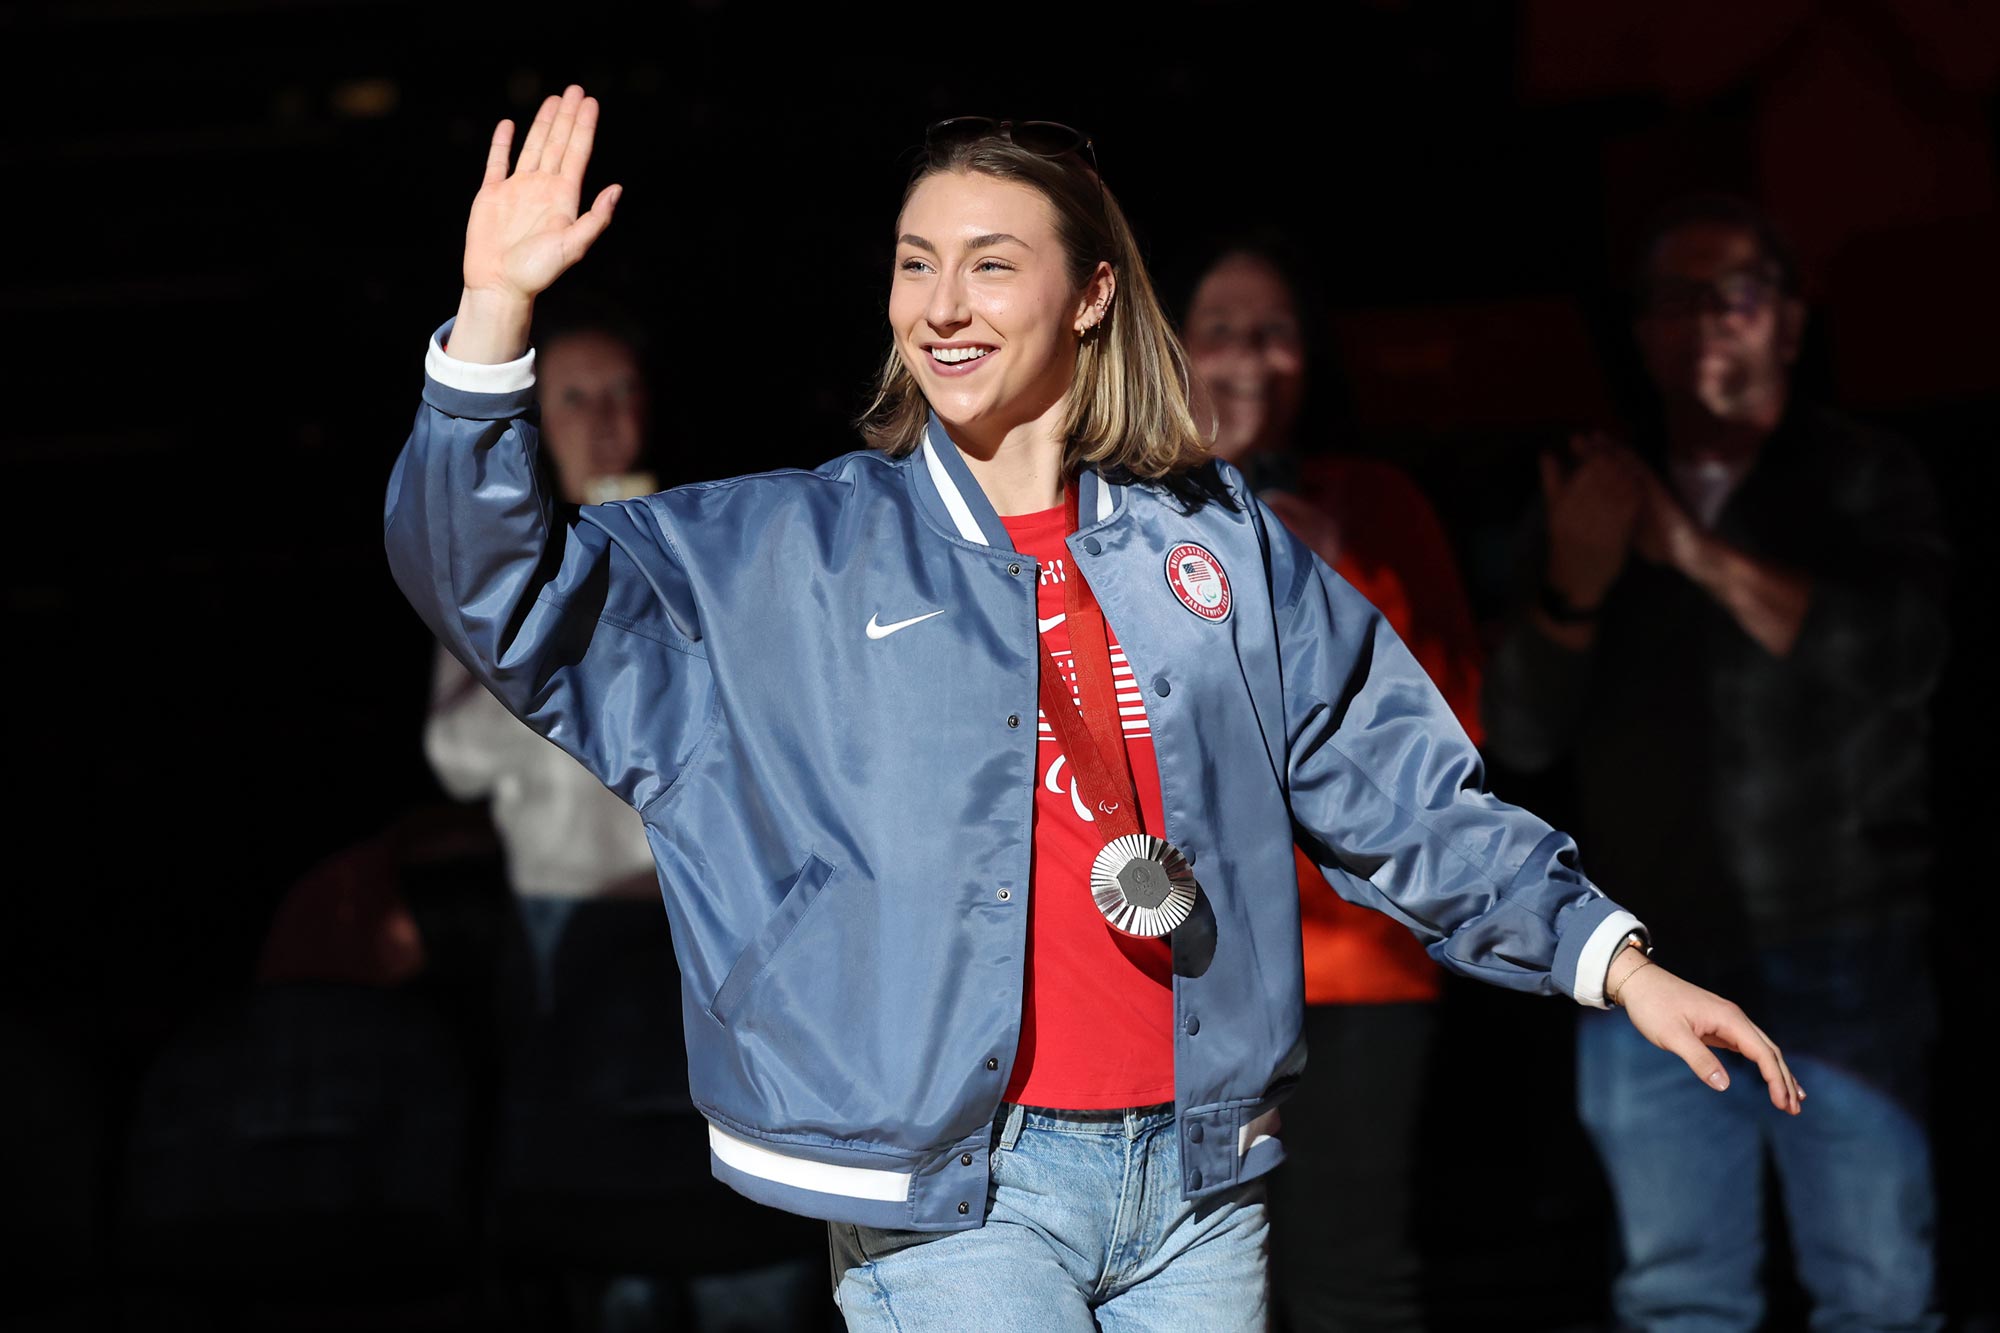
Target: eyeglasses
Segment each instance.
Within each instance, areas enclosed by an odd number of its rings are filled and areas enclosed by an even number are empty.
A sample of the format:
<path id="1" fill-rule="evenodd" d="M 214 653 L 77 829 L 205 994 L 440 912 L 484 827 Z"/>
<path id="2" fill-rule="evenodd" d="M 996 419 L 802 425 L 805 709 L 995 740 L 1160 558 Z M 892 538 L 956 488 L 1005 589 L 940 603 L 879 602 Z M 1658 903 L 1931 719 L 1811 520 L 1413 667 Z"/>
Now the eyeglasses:
<path id="1" fill-rule="evenodd" d="M 1710 312 L 1747 319 L 1755 318 L 1771 301 L 1779 289 L 1773 274 L 1757 270 L 1740 270 L 1724 274 L 1711 281 L 1669 277 L 1654 279 L 1646 293 L 1646 314 L 1663 318 L 1686 318 Z"/>
<path id="2" fill-rule="evenodd" d="M 1057 160 L 1073 153 L 1083 157 L 1094 177 L 1099 174 L 1093 141 L 1079 130 L 1057 122 L 1040 120 L 1014 121 L 964 115 L 935 122 L 926 131 L 926 151 L 934 156 L 954 145 L 989 137 L 999 137 L 1032 154 Z"/>

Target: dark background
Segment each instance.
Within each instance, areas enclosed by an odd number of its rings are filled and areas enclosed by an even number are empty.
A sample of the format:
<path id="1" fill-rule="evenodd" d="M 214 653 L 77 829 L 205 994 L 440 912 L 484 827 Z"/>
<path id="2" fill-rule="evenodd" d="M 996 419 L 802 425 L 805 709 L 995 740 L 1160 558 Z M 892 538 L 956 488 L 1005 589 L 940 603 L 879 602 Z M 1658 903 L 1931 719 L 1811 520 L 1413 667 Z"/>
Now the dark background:
<path id="1" fill-rule="evenodd" d="M 2000 260 L 1995 244 L 2000 17 L 1943 1 L 1426 4 L 912 7 L 877 17 L 721 2 L 652 9 L 169 0 L 0 6 L 11 115 L 0 149 L 8 222 L 0 301 L 8 341 L 4 438 L 12 844 L 0 995 L 9 1042 L 29 1044 L 70 1101 L 14 1084 L 11 1174 L 66 1180 L 63 1206 L 9 1223 L 48 1242 L 40 1277 L 77 1318 L 115 1327 L 131 1259 L 120 1243 L 122 1141 L 134 1095 L 162 1042 L 250 986 L 260 944 L 289 885 L 344 847 L 447 815 L 418 747 L 431 647 L 381 557 L 382 489 L 418 402 L 422 339 L 456 308 L 461 233 L 492 125 L 575 80 L 605 105 L 591 185 L 626 184 L 617 223 L 572 279 L 615 293 L 652 331 L 660 471 L 669 482 L 820 461 L 857 443 L 847 424 L 881 351 L 892 208 L 923 124 L 952 113 L 1054 118 L 1086 128 L 1172 302 L 1215 237 L 1263 221 L 1285 226 L 1319 271 L 1330 339 L 1315 372 L 1321 439 L 1409 466 L 1447 518 L 1482 618 L 1500 614 L 1512 531 L 1533 490 L 1533 454 L 1579 424 L 1617 424 L 1634 388 L 1623 291 L 1638 227 L 1657 204 L 1691 187 L 1727 187 L 1767 204 L 1796 241 L 1815 309 L 1806 386 L 1919 442 L 1946 495 L 1957 564 L 1955 665 L 1938 702 L 1940 984 L 1946 1002 L 1936 1126 L 1953 1316 L 1991 1328 L 1994 1154 L 1982 1081 L 1995 1044 L 1988 860 L 1993 446 L 2000 419 Z M 1611 1239 L 1595 1168 L 1572 1121 L 1563 1006 L 1453 985 L 1423 1219 L 1441 1325 L 1562 1327 L 1599 1318 Z M 434 885 L 415 905 L 443 992 L 488 931 L 477 895 Z M 1560 814 L 1562 789 L 1497 774 L 1499 792 Z"/>

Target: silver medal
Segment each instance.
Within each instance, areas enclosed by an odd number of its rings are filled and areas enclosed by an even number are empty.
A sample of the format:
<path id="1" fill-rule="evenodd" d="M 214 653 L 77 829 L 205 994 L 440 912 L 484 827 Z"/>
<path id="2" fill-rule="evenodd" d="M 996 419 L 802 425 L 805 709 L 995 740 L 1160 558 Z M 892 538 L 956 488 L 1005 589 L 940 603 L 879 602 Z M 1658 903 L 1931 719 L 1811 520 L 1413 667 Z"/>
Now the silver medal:
<path id="1" fill-rule="evenodd" d="M 1163 937 L 1188 919 L 1197 897 L 1197 884 L 1190 866 L 1173 845 L 1144 833 L 1113 838 L 1096 856 L 1091 873 L 1091 889 L 1096 906 L 1114 928 L 1133 936 Z"/>

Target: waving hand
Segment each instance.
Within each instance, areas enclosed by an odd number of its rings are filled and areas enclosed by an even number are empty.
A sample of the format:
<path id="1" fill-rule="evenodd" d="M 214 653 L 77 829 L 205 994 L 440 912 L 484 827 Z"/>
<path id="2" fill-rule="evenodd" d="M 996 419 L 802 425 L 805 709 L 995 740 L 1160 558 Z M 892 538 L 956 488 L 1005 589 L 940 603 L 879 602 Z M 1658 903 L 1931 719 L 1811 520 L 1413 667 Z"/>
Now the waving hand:
<path id="1" fill-rule="evenodd" d="M 578 216 L 584 173 L 592 151 L 599 110 L 597 99 L 585 96 L 580 86 L 571 85 L 561 97 L 547 97 L 527 133 L 511 175 L 508 168 L 514 125 L 503 119 L 496 128 L 489 147 L 484 179 L 472 207 L 466 238 L 464 277 L 466 287 L 532 299 L 581 258 L 608 226 L 622 187 L 608 184 L 598 194 L 588 212 Z"/>
<path id="2" fill-rule="evenodd" d="M 544 100 L 509 172 L 514 125 L 505 119 L 498 124 L 489 145 L 485 173 L 468 220 L 463 266 L 465 292 L 449 350 L 453 358 L 484 362 L 510 361 L 525 349 L 533 300 L 585 254 L 609 224 L 623 187 L 608 184 L 597 194 L 589 210 L 579 215 L 584 175 L 593 147 L 600 105 L 575 84 L 560 96 Z"/>

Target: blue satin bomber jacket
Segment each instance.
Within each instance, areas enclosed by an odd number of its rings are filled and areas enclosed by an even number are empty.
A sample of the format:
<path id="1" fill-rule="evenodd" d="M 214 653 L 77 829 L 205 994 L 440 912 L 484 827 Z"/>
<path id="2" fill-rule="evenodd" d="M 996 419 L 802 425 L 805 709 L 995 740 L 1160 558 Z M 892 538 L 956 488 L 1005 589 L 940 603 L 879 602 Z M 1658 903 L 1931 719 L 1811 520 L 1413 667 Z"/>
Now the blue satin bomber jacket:
<path id="1" fill-rule="evenodd" d="M 801 1214 L 878 1227 L 942 1231 L 982 1224 L 990 1127 L 1010 1077 L 1022 1012 L 1037 741 L 1037 565 L 1020 555 L 938 421 L 909 457 L 854 451 L 813 470 L 743 476 L 585 508 L 565 525 L 537 476 L 532 352 L 508 366 L 472 366 L 443 354 L 449 322 L 431 338 L 422 403 L 387 487 L 384 540 L 395 579 L 431 630 L 511 711 L 581 762 L 644 817 L 680 966 L 692 1096 L 709 1123 L 713 1173 L 748 1197 Z M 1170 840 L 1192 861 L 1202 889 L 1195 917 L 1173 933 L 1175 1108 L 1186 1198 L 1225 1189 L 1268 1171 L 1283 1157 L 1274 1110 L 1303 1067 L 1301 938 L 1292 845 L 1307 848 L 1341 895 L 1402 921 L 1447 968 L 1513 989 L 1563 994 L 1599 1007 L 1610 954 L 1637 922 L 1584 878 L 1571 839 L 1482 791 L 1482 763 L 1435 689 L 1379 613 L 1280 524 L 1224 465 L 1238 508 L 1212 503 L 1191 512 L 1159 488 L 1079 479 L 1083 526 L 1068 542 L 1145 690 Z M 1198 614 L 1169 579 L 1168 553 L 1184 543 L 1203 548 L 1229 586 L 1225 615 Z"/>

